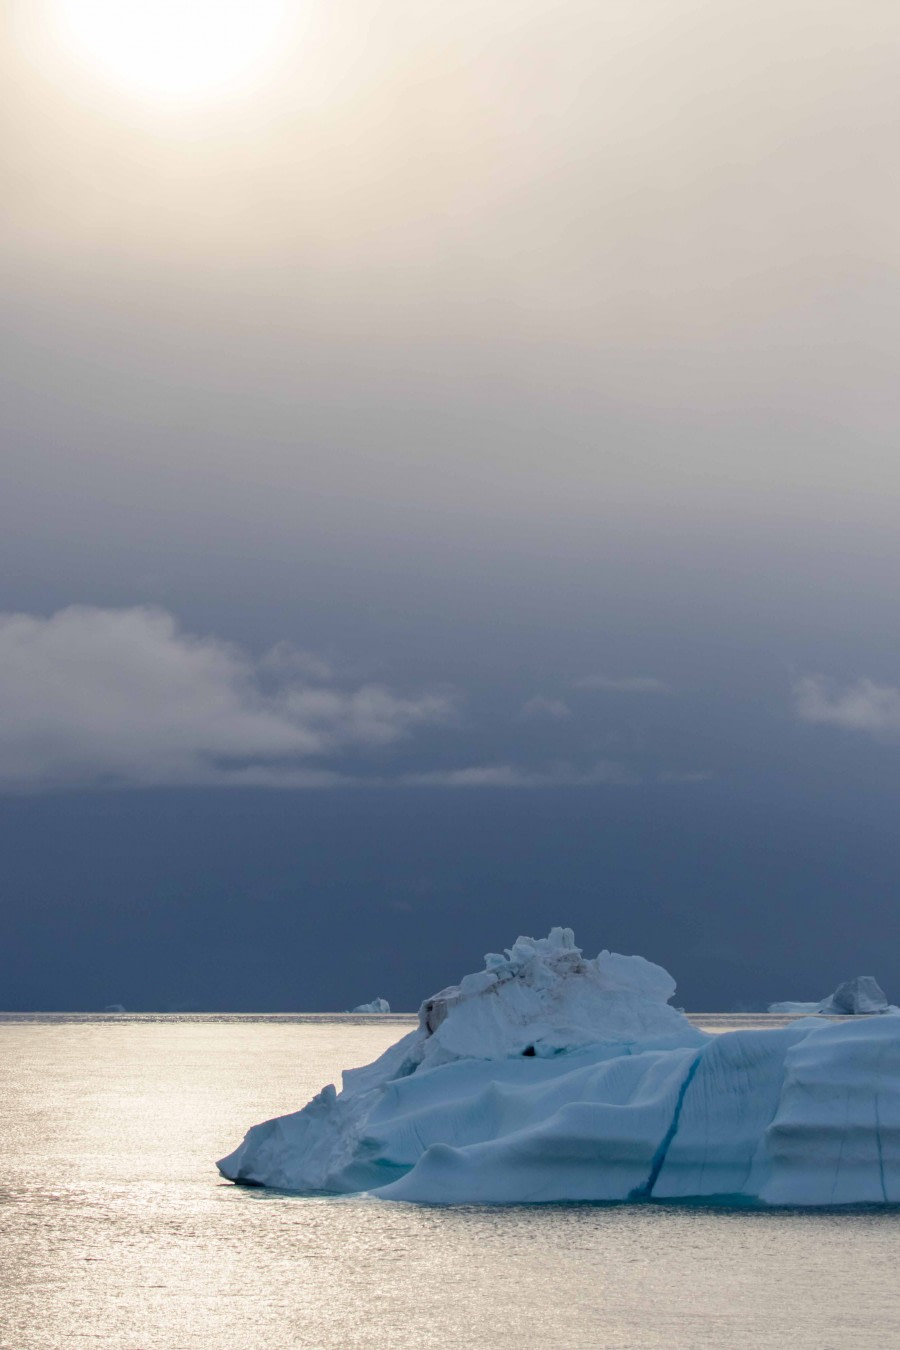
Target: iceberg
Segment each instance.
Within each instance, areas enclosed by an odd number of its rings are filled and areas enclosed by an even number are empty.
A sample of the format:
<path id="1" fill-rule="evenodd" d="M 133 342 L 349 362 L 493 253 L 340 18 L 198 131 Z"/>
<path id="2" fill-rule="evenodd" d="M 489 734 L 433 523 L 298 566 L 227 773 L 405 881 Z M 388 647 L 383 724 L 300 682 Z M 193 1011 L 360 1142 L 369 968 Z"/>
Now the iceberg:
<path id="1" fill-rule="evenodd" d="M 431 1204 L 650 1201 L 803 1206 L 900 1203 L 900 1018 L 878 1017 L 843 1023 L 804 1017 L 783 1028 L 705 1034 L 669 1003 L 676 984 L 665 970 L 642 958 L 603 951 L 593 960 L 582 955 L 569 928 L 553 928 L 546 939 L 519 938 L 504 954 L 487 954 L 484 969 L 424 1001 L 417 1026 L 369 1066 L 344 1072 L 342 1092 L 329 1085 L 300 1111 L 252 1127 L 239 1147 L 217 1165 L 229 1180 L 307 1194 L 369 1193 L 381 1199 Z"/>
<path id="2" fill-rule="evenodd" d="M 885 995 L 873 976 L 858 976 L 840 984 L 833 994 L 818 1002 L 778 1002 L 770 1004 L 768 1009 L 769 1013 L 792 1014 L 864 1015 L 881 1014 L 898 1011 L 893 1005 L 889 1005 Z"/>
<path id="3" fill-rule="evenodd" d="M 361 1004 L 353 1008 L 350 1012 L 361 1014 L 387 1014 L 391 1011 L 389 1001 L 379 997 L 370 1002 Z"/>
<path id="4" fill-rule="evenodd" d="M 840 984 L 833 994 L 820 1005 L 820 1012 L 842 1015 L 880 1014 L 890 1011 L 886 997 L 873 976 L 859 976 Z"/>

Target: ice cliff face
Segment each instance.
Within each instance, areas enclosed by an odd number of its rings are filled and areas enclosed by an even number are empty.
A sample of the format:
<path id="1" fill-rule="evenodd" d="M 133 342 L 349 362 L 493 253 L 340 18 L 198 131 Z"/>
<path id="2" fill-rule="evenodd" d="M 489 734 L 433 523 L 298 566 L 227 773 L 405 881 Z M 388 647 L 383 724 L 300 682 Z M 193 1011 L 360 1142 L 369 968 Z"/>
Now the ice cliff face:
<path id="1" fill-rule="evenodd" d="M 424 1002 L 418 1027 L 368 1067 L 344 1073 L 342 1093 L 329 1086 L 300 1112 L 253 1127 L 239 1148 L 218 1166 L 232 1180 L 308 1193 L 370 1191 L 385 1199 L 435 1203 L 700 1199 L 778 1205 L 900 1202 L 900 1017 L 836 1024 L 805 1019 L 783 1029 L 703 1035 L 667 1003 L 676 985 L 663 969 L 644 960 L 603 952 L 592 961 L 583 957 L 569 929 L 554 929 L 547 939 L 520 938 L 505 954 L 487 956 L 484 970 Z"/>

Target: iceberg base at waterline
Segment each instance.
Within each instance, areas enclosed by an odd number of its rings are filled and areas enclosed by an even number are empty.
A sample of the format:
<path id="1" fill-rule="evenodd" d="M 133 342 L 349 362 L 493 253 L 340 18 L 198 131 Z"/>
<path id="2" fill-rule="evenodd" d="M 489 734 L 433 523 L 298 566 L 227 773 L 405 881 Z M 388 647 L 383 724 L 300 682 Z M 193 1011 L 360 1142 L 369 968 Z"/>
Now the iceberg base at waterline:
<path id="1" fill-rule="evenodd" d="M 703 1034 L 669 1004 L 676 984 L 663 969 L 639 957 L 605 952 L 585 959 L 569 929 L 554 929 L 546 939 L 521 938 L 504 954 L 487 956 L 484 969 L 423 1003 L 418 1026 L 369 1066 L 344 1072 L 342 1092 L 329 1085 L 302 1110 L 252 1127 L 236 1151 L 218 1163 L 221 1174 L 232 1181 L 308 1194 L 368 1192 L 387 1200 L 436 1204 L 649 1201 L 805 1206 L 900 1203 L 900 1017 L 883 1017 L 834 1023 L 807 1017 L 784 1028 Z"/>

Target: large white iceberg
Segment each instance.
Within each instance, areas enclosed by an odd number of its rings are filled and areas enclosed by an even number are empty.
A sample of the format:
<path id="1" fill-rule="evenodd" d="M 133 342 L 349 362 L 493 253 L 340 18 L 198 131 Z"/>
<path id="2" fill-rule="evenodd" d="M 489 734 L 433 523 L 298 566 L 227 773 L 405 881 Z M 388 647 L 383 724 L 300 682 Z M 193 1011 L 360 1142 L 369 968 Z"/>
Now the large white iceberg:
<path id="1" fill-rule="evenodd" d="M 554 928 L 547 939 L 520 938 L 504 955 L 488 955 L 484 969 L 423 1003 L 418 1027 L 368 1067 L 344 1072 L 342 1093 L 329 1085 L 301 1111 L 253 1127 L 235 1152 L 218 1164 L 223 1175 L 235 1181 L 306 1193 L 370 1192 L 382 1198 L 426 1203 L 678 1200 L 776 1205 L 900 1203 L 900 1018 L 889 1017 L 834 1024 L 806 1018 L 785 1028 L 705 1035 L 668 1004 L 676 985 L 664 969 L 640 958 L 602 952 L 593 960 L 584 958 L 569 929 Z"/>

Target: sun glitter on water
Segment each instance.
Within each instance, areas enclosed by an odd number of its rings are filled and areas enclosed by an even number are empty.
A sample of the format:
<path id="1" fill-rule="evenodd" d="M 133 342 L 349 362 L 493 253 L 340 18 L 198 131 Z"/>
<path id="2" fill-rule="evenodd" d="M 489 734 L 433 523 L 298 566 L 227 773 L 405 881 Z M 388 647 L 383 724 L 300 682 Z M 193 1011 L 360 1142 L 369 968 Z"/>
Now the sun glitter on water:
<path id="1" fill-rule="evenodd" d="M 79 64 L 133 96 L 173 102 L 211 97 L 253 80 L 261 64 L 277 53 L 279 36 L 286 17 L 286 0 L 54 0 L 54 18 L 60 38 Z"/>

